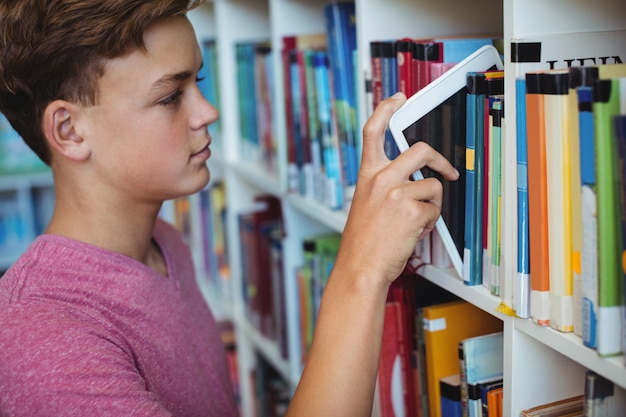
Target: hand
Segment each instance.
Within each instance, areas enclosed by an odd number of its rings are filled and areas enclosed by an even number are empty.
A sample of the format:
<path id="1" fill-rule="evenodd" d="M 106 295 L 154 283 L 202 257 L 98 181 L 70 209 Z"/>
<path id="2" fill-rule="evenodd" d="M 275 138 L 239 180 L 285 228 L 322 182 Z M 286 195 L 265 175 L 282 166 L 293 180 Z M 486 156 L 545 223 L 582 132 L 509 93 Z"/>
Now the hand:
<path id="1" fill-rule="evenodd" d="M 344 232 L 337 262 L 350 264 L 347 270 L 376 279 L 383 278 L 384 282 L 389 284 L 399 276 L 419 240 L 433 229 L 441 211 L 442 185 L 438 180 L 431 178 L 412 182 L 409 177 L 416 171 L 426 166 L 441 173 L 448 180 L 458 180 L 459 173 L 444 157 L 424 142 L 419 142 L 390 162 L 383 149 L 384 133 L 392 114 L 407 100 L 403 93 L 399 93 L 380 103 L 365 125 L 363 131 L 363 150 L 362 161 L 355 193 Z"/>

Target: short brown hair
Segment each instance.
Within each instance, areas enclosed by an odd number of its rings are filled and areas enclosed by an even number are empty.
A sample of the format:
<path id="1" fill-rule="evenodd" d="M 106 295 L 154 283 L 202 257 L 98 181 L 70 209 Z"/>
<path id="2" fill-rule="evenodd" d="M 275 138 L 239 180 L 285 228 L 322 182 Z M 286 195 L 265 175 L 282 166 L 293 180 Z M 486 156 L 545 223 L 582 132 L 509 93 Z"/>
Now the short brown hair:
<path id="1" fill-rule="evenodd" d="M 42 130 L 42 119 L 45 109 L 50 102 L 61 99 L 85 105 L 95 105 L 98 99 L 98 82 L 103 73 L 106 60 L 121 56 L 137 48 L 144 49 L 143 35 L 147 26 L 158 18 L 185 15 L 187 11 L 201 4 L 202 0 L 0 0 L 0 110 L 29 146 L 46 164 L 50 164 L 50 152 Z"/>

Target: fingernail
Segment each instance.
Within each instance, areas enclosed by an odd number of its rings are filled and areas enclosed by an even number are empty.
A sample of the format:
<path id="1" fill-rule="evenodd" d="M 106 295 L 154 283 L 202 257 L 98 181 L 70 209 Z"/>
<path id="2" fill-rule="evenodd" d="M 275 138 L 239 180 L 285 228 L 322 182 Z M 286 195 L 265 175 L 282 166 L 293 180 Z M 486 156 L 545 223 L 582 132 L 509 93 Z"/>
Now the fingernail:
<path id="1" fill-rule="evenodd" d="M 396 92 L 395 94 L 391 96 L 391 98 L 396 99 L 400 99 L 404 97 L 404 94 L 401 92 Z"/>

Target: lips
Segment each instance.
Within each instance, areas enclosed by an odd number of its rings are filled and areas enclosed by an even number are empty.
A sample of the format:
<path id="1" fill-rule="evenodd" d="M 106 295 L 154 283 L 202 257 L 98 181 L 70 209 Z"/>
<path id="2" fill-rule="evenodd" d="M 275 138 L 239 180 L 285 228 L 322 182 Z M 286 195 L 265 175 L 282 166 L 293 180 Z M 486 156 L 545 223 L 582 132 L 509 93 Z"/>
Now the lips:
<path id="1" fill-rule="evenodd" d="M 206 159 L 210 158 L 211 152 L 209 147 L 210 143 L 210 142 L 198 151 L 192 154 L 191 157 L 192 158 L 200 157 Z"/>

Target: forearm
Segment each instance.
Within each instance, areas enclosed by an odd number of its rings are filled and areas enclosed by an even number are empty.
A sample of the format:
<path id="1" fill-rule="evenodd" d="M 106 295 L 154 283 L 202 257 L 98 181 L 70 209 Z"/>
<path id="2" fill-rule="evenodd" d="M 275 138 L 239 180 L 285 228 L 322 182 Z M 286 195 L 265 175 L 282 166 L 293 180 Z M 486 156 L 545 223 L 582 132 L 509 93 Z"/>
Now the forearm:
<path id="1" fill-rule="evenodd" d="M 313 343 L 302 378 L 289 409 L 288 416 L 370 416 L 375 388 L 384 318 L 384 309 L 388 286 L 370 277 L 358 276 L 336 268 L 333 272 L 325 289 L 320 309 Z"/>

